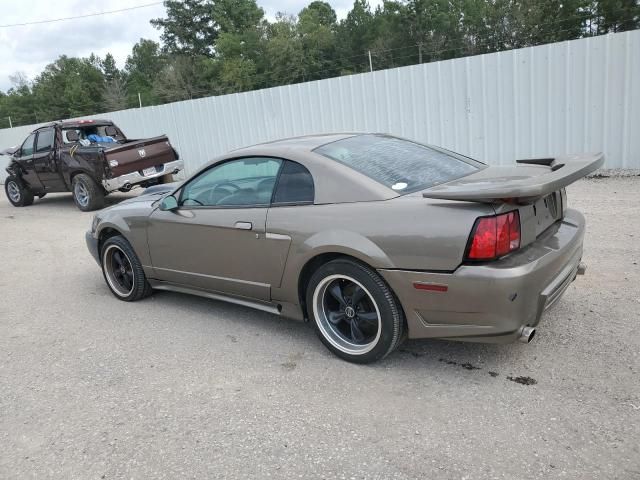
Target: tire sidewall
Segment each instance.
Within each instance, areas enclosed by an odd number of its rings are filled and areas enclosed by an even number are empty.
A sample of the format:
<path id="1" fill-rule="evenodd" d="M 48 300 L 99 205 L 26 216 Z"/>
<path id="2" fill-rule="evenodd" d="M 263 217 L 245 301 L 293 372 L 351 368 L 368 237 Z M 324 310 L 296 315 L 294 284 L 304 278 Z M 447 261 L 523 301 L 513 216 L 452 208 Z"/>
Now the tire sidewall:
<path id="1" fill-rule="evenodd" d="M 402 315 L 390 290 L 376 272 L 361 264 L 346 259 L 332 261 L 319 268 L 311 277 L 307 287 L 306 298 L 307 313 L 321 341 L 328 349 L 341 358 L 354 363 L 370 363 L 382 359 L 392 351 L 399 344 L 402 333 Z M 368 352 L 361 354 L 352 354 L 344 352 L 333 345 L 326 337 L 319 325 L 314 310 L 314 292 L 323 279 L 332 275 L 344 275 L 353 278 L 363 285 L 376 303 L 380 314 L 380 325 L 381 331 L 376 345 Z"/>

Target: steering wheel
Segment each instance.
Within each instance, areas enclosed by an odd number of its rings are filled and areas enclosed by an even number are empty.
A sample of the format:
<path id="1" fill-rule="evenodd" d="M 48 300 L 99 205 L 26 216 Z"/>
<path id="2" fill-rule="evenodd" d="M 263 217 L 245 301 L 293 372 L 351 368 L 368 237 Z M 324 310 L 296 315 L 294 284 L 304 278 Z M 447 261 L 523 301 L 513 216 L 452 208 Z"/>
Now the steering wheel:
<path id="1" fill-rule="evenodd" d="M 184 206 L 186 203 L 187 202 L 193 202 L 200 206 L 204 206 L 204 204 L 198 200 L 194 198 L 187 198 L 189 199 L 185 199 L 185 200 L 183 203 Z"/>
<path id="2" fill-rule="evenodd" d="M 216 190 L 222 187 L 228 186 L 235 189 L 237 191 L 241 189 L 240 187 L 231 182 L 227 181 L 226 181 L 216 185 L 217 186 L 213 189 Z"/>

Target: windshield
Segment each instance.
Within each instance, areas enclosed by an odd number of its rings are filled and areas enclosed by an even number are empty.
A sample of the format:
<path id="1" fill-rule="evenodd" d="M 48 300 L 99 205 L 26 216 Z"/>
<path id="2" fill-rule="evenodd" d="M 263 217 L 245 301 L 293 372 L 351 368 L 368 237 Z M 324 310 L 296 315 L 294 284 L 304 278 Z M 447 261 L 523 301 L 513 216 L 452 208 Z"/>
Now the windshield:
<path id="1" fill-rule="evenodd" d="M 368 134 L 351 137 L 318 147 L 314 151 L 324 156 L 339 162 L 402 194 L 418 191 L 468 175 L 479 170 L 483 165 L 479 162 L 446 151 L 390 136 Z"/>

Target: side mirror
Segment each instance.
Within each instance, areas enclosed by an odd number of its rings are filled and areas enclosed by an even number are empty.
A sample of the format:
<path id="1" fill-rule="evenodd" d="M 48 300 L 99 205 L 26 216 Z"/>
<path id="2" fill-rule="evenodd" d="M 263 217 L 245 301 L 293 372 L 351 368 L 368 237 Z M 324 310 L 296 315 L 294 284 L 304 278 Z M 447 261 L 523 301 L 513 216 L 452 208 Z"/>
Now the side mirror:
<path id="1" fill-rule="evenodd" d="M 105 134 L 112 137 L 117 136 L 117 131 L 115 127 L 113 126 L 106 126 L 105 129 Z"/>
<path id="2" fill-rule="evenodd" d="M 164 197 L 161 202 L 159 208 L 162 211 L 173 211 L 177 209 L 178 209 L 178 202 L 176 198 L 172 195 L 171 195 Z"/>
<path id="3" fill-rule="evenodd" d="M 66 134 L 67 141 L 74 142 L 79 140 L 79 136 L 77 131 L 75 130 L 68 130 Z"/>

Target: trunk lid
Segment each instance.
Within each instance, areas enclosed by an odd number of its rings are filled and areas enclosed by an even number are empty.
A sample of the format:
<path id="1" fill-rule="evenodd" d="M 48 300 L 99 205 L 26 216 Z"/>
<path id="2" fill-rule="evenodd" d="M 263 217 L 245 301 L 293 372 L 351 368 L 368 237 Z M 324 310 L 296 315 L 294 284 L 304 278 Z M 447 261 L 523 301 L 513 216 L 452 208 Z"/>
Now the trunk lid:
<path id="1" fill-rule="evenodd" d="M 104 154 L 113 178 L 137 171 L 141 172 L 145 169 L 154 167 L 158 167 L 166 163 L 176 160 L 177 156 L 166 135 L 156 137 L 142 140 L 129 140 L 125 143 L 104 150 Z M 117 161 L 117 166 L 111 166 L 112 160 Z"/>
<path id="2" fill-rule="evenodd" d="M 488 203 L 503 202 L 521 204 L 532 204 L 574 182 L 601 167 L 604 161 L 603 153 L 585 155 L 576 155 L 554 158 L 518 160 L 516 166 L 492 166 L 456 180 L 427 189 L 423 193 L 423 197 L 427 198 L 457 200 Z"/>
<path id="3" fill-rule="evenodd" d="M 601 167 L 605 161 L 602 153 L 586 155 L 577 155 L 554 158 L 519 160 L 515 166 L 492 166 L 457 180 L 430 188 L 422 192 L 424 198 L 430 198 L 475 202 L 492 204 L 497 215 L 517 208 L 520 217 L 521 235 L 521 247 L 533 242 L 550 227 L 563 218 L 567 205 L 565 187 Z"/>

